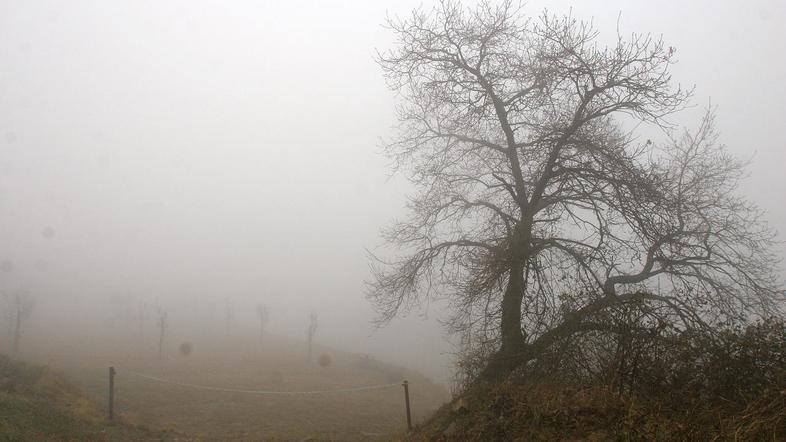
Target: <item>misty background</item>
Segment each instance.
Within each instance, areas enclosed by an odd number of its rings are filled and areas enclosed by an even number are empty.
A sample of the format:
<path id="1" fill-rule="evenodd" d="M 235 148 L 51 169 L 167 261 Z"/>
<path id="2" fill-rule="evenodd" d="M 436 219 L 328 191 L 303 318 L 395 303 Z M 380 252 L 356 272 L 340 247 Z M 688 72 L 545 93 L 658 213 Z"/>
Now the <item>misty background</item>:
<path id="1" fill-rule="evenodd" d="M 314 1 L 261 2 L 175 1 L 0 1 L 0 290 L 27 289 L 36 298 L 35 325 L 61 320 L 101 325 L 119 299 L 140 299 L 168 306 L 173 330 L 186 318 L 221 322 L 226 306 L 231 304 L 237 324 L 255 325 L 257 303 L 271 307 L 270 332 L 303 340 L 310 312 L 319 314 L 318 342 L 346 350 L 365 353 L 419 370 L 441 381 L 449 379 L 453 346 L 439 325 L 440 305 L 436 302 L 375 332 L 372 309 L 364 299 L 364 280 L 368 275 L 367 251 L 380 246 L 378 230 L 403 213 L 408 187 L 405 179 L 394 176 L 379 147 L 394 123 L 395 93 L 388 90 L 373 57 L 392 44 L 382 24 L 387 15 L 404 15 L 422 2 Z M 621 34 L 652 32 L 678 50 L 672 78 L 686 87 L 696 86 L 692 107 L 671 120 L 692 128 L 708 102 L 717 105 L 721 140 L 733 154 L 752 161 L 742 190 L 766 212 L 773 228 L 786 232 L 786 136 L 782 128 L 786 111 L 786 31 L 786 5 L 778 1 L 720 2 L 652 2 L 619 0 L 600 3 L 555 1 L 528 1 L 527 11 L 537 15 L 544 8 L 594 22 L 604 41 L 613 42 L 618 22 Z"/>

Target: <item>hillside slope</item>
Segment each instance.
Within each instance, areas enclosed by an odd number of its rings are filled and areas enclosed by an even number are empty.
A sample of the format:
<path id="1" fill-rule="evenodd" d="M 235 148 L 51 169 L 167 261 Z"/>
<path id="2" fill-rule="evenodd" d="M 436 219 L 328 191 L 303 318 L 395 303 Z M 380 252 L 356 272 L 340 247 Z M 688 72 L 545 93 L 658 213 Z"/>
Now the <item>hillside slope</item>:
<path id="1" fill-rule="evenodd" d="M 0 441 L 128 441 L 151 440 L 172 440 L 177 436 L 172 432 L 154 432 L 143 427 L 130 425 L 121 421 L 113 424 L 108 423 L 102 410 L 98 409 L 95 403 L 62 376 L 43 366 L 36 366 L 10 360 L 6 355 L 0 355 Z"/>
<path id="2" fill-rule="evenodd" d="M 477 383 L 462 396 L 443 406 L 427 421 L 406 437 L 408 441 L 613 441 L 670 441 L 679 440 L 702 441 L 786 441 L 786 390 L 768 389 L 744 403 L 682 392 L 663 391 L 652 395 L 634 395 L 613 390 L 600 384 L 571 387 L 557 379 L 525 379 L 512 376 L 498 383 Z"/>
<path id="3" fill-rule="evenodd" d="M 104 403 L 107 392 L 107 366 L 116 367 L 116 413 L 127 421 L 158 429 L 171 429 L 194 440 L 326 440 L 337 441 L 390 440 L 406 430 L 406 421 L 402 380 L 409 380 L 413 420 L 424 420 L 450 398 L 445 388 L 412 370 L 382 361 L 368 355 L 345 352 L 316 344 L 311 362 L 306 359 L 306 343 L 270 334 L 261 341 L 256 330 L 234 330 L 232 334 L 194 331 L 168 336 L 161 359 L 152 336 L 141 340 L 132 330 L 64 329 L 55 336 L 30 337 L 24 354 L 28 360 L 47 365 L 64 373 L 95 402 Z"/>

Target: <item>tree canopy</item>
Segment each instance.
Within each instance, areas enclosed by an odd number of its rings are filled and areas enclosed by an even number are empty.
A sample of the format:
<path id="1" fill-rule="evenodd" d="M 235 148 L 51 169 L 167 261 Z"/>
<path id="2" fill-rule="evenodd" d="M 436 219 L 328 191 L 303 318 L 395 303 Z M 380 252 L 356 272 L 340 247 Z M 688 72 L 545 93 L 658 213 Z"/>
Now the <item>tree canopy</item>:
<path id="1" fill-rule="evenodd" d="M 451 310 L 450 329 L 478 337 L 497 351 L 491 365 L 509 368 L 536 356 L 538 351 L 571 334 L 614 328 L 607 316 L 616 309 L 635 304 L 643 313 L 645 325 L 668 325 L 682 330 L 776 313 L 782 298 L 775 270 L 778 261 L 770 249 L 774 236 L 757 208 L 737 192 L 745 164 L 729 154 L 719 142 L 710 108 L 695 131 L 679 133 L 666 119 L 687 105 L 692 92 L 675 85 L 669 72 L 676 49 L 649 35 L 618 36 L 615 45 L 603 46 L 592 24 L 547 13 L 531 18 L 512 1 L 482 2 L 474 9 L 446 0 L 432 10 L 416 10 L 406 18 L 389 18 L 388 25 L 396 40 L 393 48 L 379 55 L 378 61 L 391 88 L 399 93 L 397 134 L 386 143 L 386 152 L 417 189 L 408 206 L 409 215 L 382 232 L 394 253 L 375 256 L 368 296 L 384 322 L 432 297 L 448 299 Z"/>

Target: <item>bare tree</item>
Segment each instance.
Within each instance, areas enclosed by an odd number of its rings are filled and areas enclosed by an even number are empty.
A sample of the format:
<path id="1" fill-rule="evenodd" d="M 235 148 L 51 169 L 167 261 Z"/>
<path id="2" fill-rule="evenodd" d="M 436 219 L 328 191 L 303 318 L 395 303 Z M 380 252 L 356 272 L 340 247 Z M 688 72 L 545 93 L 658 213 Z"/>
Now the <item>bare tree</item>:
<path id="1" fill-rule="evenodd" d="M 447 298 L 452 309 L 451 330 L 478 337 L 471 342 L 496 348 L 486 373 L 502 373 L 532 358 L 555 342 L 577 333 L 611 329 L 605 315 L 623 305 L 635 303 L 645 309 L 651 324 L 663 322 L 682 328 L 700 327 L 774 312 L 780 295 L 774 275 L 777 261 L 769 249 L 773 238 L 758 209 L 736 193 L 744 164 L 727 154 L 717 141 L 710 109 L 696 132 L 677 135 L 665 118 L 684 107 L 691 93 L 673 85 L 669 71 L 675 49 L 648 35 L 618 36 L 616 45 L 602 47 L 591 24 L 546 13 L 530 19 L 512 1 L 482 2 L 472 10 L 447 0 L 431 11 L 416 10 L 408 17 L 387 22 L 396 40 L 393 50 L 380 54 L 378 60 L 391 88 L 401 93 L 398 134 L 385 145 L 398 170 L 405 170 L 418 191 L 409 204 L 409 217 L 382 232 L 396 254 L 391 258 L 373 255 L 373 274 L 368 293 L 383 323 L 432 297 Z M 663 143 L 638 138 L 634 130 L 646 128 L 665 135 Z"/>
<path id="2" fill-rule="evenodd" d="M 234 311 L 232 302 L 228 298 L 225 302 L 224 318 L 225 322 L 225 330 L 227 335 L 229 335 L 231 331 L 232 324 L 233 318 L 233 311 Z"/>
<path id="3" fill-rule="evenodd" d="M 316 314 L 312 312 L 309 318 L 309 324 L 307 328 L 307 361 L 311 363 L 312 357 L 312 348 L 313 340 L 317 330 L 318 323 L 318 319 Z"/>
<path id="4" fill-rule="evenodd" d="M 159 359 L 163 359 L 163 347 L 167 330 L 169 326 L 168 322 L 168 318 L 167 311 L 158 305 L 156 308 L 157 317 L 156 324 L 159 330 L 159 342 L 158 340 Z"/>
<path id="5" fill-rule="evenodd" d="M 12 307 L 11 295 L 4 290 L 2 293 L 2 300 L 4 308 L 3 311 L 3 317 L 6 328 L 7 326 L 6 334 L 10 342 L 12 339 L 14 327 L 14 313 Z"/>
<path id="6" fill-rule="evenodd" d="M 11 294 L 4 294 L 7 314 L 5 315 L 9 325 L 9 334 L 12 338 L 12 354 L 18 354 L 20 350 L 21 338 L 23 333 L 24 323 L 31 315 L 35 304 L 34 300 L 27 290 L 18 290 Z"/>
<path id="7" fill-rule="evenodd" d="M 147 303 L 143 300 L 140 299 L 138 303 L 138 311 L 137 316 L 138 320 L 139 332 L 141 338 L 144 338 L 144 333 L 145 323 L 147 319 Z"/>
<path id="8" fill-rule="evenodd" d="M 257 305 L 256 310 L 260 323 L 260 343 L 264 337 L 265 329 L 269 319 L 270 310 L 268 306 L 264 305 Z"/>

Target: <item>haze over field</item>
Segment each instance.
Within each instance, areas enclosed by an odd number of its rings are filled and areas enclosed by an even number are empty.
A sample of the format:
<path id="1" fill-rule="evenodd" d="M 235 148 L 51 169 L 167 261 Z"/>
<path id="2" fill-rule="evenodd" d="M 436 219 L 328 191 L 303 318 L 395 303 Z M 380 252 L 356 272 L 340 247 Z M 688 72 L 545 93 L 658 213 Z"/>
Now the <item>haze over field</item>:
<path id="1" fill-rule="evenodd" d="M 438 323 L 442 307 L 437 303 L 374 332 L 374 313 L 364 298 L 364 281 L 368 276 L 367 250 L 379 245 L 378 230 L 403 213 L 409 187 L 401 177 L 390 178 L 389 160 L 380 155 L 379 140 L 389 136 L 397 97 L 388 90 L 375 60 L 375 48 L 388 48 L 391 36 L 381 25 L 386 15 L 404 15 L 421 2 L 306 1 L 280 2 L 86 2 L 2 1 L 0 13 L 0 291 L 27 290 L 37 299 L 31 327 L 40 333 L 53 318 L 91 326 L 111 320 L 118 303 L 141 300 L 168 308 L 173 329 L 180 323 L 220 323 L 229 308 L 237 324 L 255 325 L 257 304 L 270 306 L 270 332 L 303 340 L 310 312 L 319 314 L 318 342 L 350 351 L 373 354 L 444 381 L 449 378 L 452 346 Z M 729 2 L 675 2 L 615 1 L 573 4 L 573 17 L 593 20 L 607 41 L 613 41 L 618 22 L 621 34 L 652 31 L 677 49 L 674 79 L 685 86 L 696 85 L 693 107 L 671 120 L 691 126 L 707 102 L 717 105 L 721 139 L 733 154 L 752 160 L 743 190 L 767 212 L 771 225 L 786 233 L 786 206 L 782 204 L 786 181 L 786 136 L 780 126 L 786 113 L 785 6 L 779 1 Z M 561 14 L 570 11 L 570 2 L 531 1 L 528 8 L 535 15 L 546 6 Z"/>

